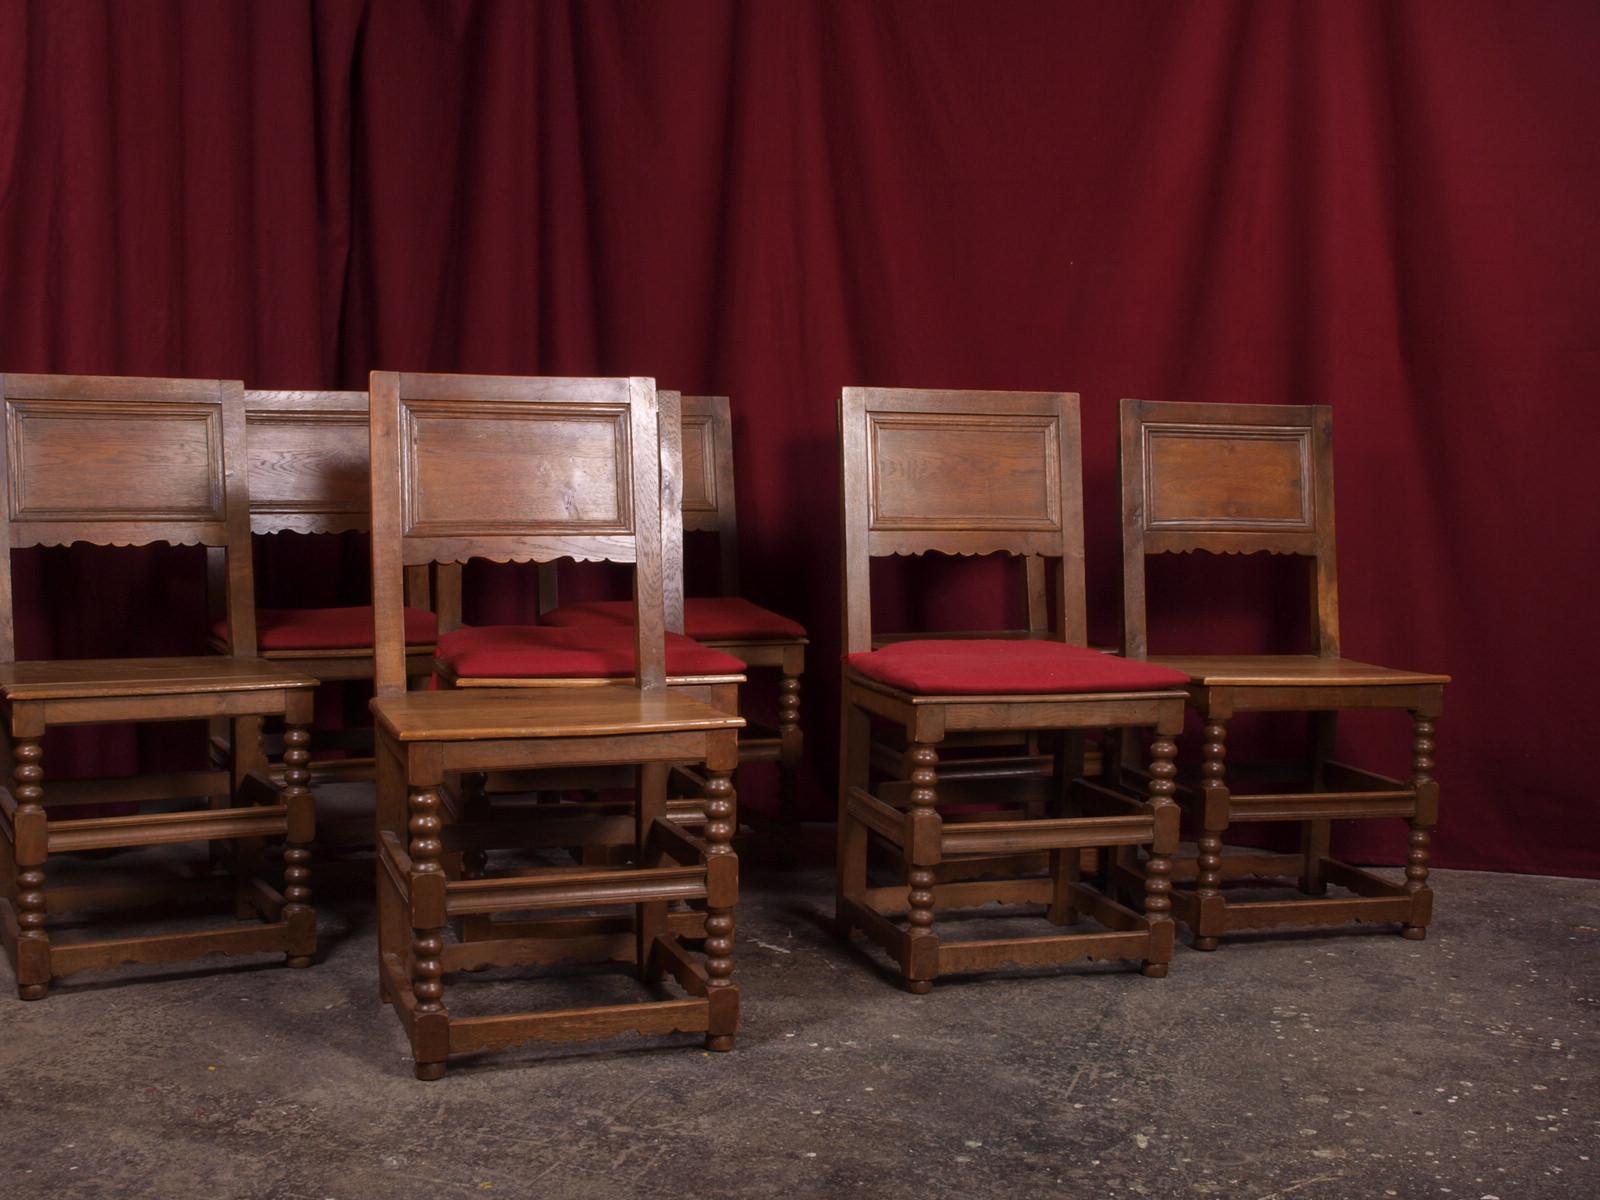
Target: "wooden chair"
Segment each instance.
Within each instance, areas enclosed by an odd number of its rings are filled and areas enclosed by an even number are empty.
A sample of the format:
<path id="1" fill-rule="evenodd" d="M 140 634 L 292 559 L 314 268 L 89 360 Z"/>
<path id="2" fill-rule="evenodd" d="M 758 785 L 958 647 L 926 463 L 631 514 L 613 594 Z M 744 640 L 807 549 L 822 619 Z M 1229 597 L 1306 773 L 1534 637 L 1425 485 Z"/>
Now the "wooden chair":
<path id="1" fill-rule="evenodd" d="M 804 748 L 800 723 L 800 691 L 808 640 L 803 625 L 740 597 L 732 428 L 727 396 L 681 397 L 681 496 L 679 533 L 706 532 L 716 534 L 720 568 L 713 596 L 689 596 L 682 601 L 683 623 L 674 629 L 695 641 L 731 655 L 748 667 L 777 673 L 777 729 L 764 729 L 748 724 L 740 743 L 740 762 L 775 761 L 779 764 L 779 823 L 790 827 L 797 822 L 798 772 Z M 625 601 L 591 601 L 559 606 L 554 566 L 541 569 L 539 591 L 542 622 L 564 628 L 597 623 L 625 623 L 631 619 L 631 605 Z"/>
<path id="2" fill-rule="evenodd" d="M 251 533 L 256 535 L 366 532 L 370 522 L 367 393 L 355 391 L 249 391 L 244 392 Z M 257 608 L 257 642 L 260 656 L 328 683 L 370 679 L 373 675 L 371 606 L 343 606 L 322 608 Z M 425 679 L 432 671 L 438 622 L 429 607 L 430 580 L 426 568 L 407 572 L 408 606 L 405 613 L 408 674 Z M 356 757 L 312 760 L 312 780 L 371 779 L 370 729 L 313 736 L 312 752 L 333 747 Z M 233 653 L 229 621 L 223 615 L 212 624 L 212 647 L 220 653 Z M 371 845 L 370 820 L 362 820 L 365 844 Z M 213 552 L 213 575 L 221 569 L 221 551 Z"/>
<path id="3" fill-rule="evenodd" d="M 1145 975 L 1164 976 L 1174 950 L 1165 867 L 1178 842 L 1178 812 L 1170 797 L 1186 676 L 1086 649 L 1078 412 L 1076 395 L 846 388 L 840 403 L 844 516 L 846 662 L 843 679 L 837 919 L 841 935 L 859 929 L 896 959 L 908 990 L 927 993 L 937 976 L 1001 965 L 1063 963 L 1085 956 L 1141 960 Z M 870 558 L 931 553 L 1028 555 L 1055 560 L 1059 623 L 1033 640 L 960 638 L 900 641 L 873 649 Z M 1015 809 L 967 822 L 948 821 L 939 810 L 938 751 L 947 736 L 971 732 L 1050 731 L 1057 789 L 1050 815 L 1034 819 Z M 1098 932 L 952 942 L 935 932 L 935 910 L 989 904 L 1040 904 L 1057 927 L 1089 915 L 1106 928 Z M 1145 728 L 1154 732 L 1148 801 L 1082 778 L 1080 730 Z M 1150 852 L 1144 915 L 1133 911 L 1080 874 L 1082 849 L 1144 845 Z M 899 775 L 871 790 L 870 740 L 874 718 L 904 730 L 907 748 Z M 971 877 L 985 859 L 1048 852 L 1050 871 L 1042 877 L 998 880 Z M 873 839 L 890 850 L 905 884 L 870 886 L 868 852 Z M 905 928 L 889 918 L 905 912 Z"/>
<path id="4" fill-rule="evenodd" d="M 1189 700 L 1205 724 L 1198 787 L 1182 787 L 1178 794 L 1199 824 L 1198 857 L 1177 865 L 1174 912 L 1193 932 L 1196 949 L 1214 950 L 1225 933 L 1272 927 L 1398 921 L 1406 938 L 1421 939 L 1429 920 L 1428 849 L 1438 810 L 1438 787 L 1433 778 L 1434 737 L 1447 676 L 1374 666 L 1340 658 L 1335 542 L 1331 410 L 1326 406 L 1215 405 L 1129 401 L 1121 401 L 1125 653 L 1191 674 Z M 1147 556 L 1198 551 L 1220 554 L 1272 553 L 1304 556 L 1310 568 L 1316 651 L 1310 655 L 1149 656 L 1145 576 Z M 1228 721 L 1239 712 L 1305 712 L 1314 714 L 1314 747 L 1303 772 L 1268 791 L 1234 792 L 1226 762 Z M 1411 776 L 1405 780 L 1392 779 L 1333 760 L 1337 713 L 1357 709 L 1408 710 L 1413 723 Z M 1329 825 L 1334 818 L 1404 818 L 1411 827 L 1405 884 L 1394 884 L 1329 857 Z M 1294 821 L 1302 823 L 1302 852 L 1292 855 L 1250 853 L 1222 856 L 1222 836 L 1233 822 Z M 1227 899 L 1228 884 L 1297 876 L 1301 898 L 1245 901 Z M 1330 882 L 1355 894 L 1340 899 L 1324 895 Z"/>
<path id="5" fill-rule="evenodd" d="M 730 977 L 738 862 L 730 846 L 736 814 L 732 781 L 742 720 L 668 686 L 660 516 L 659 428 L 655 388 L 648 379 L 525 379 L 375 373 L 371 377 L 377 774 L 381 991 L 409 1033 L 419 1079 L 440 1078 L 448 1056 L 537 1039 L 559 1041 L 640 1032 L 701 1031 L 710 1050 L 732 1049 L 739 994 Z M 598 681 L 584 668 L 566 686 L 457 688 L 406 693 L 401 590 L 403 568 L 486 557 L 499 561 L 548 561 L 563 555 L 634 564 L 637 611 L 630 661 L 618 680 Z M 575 844 L 561 814 L 526 810 L 466 812 L 448 778 L 506 771 L 629 764 L 657 774 L 680 762 L 705 765 L 705 837 L 701 839 L 667 818 L 659 789 L 639 787 L 634 867 L 525 867 L 498 873 L 488 861 L 464 879 L 447 869 L 452 855 Z M 445 973 L 493 964 L 527 966 L 578 958 L 609 960 L 623 940 L 633 946 L 637 973 L 653 987 L 670 974 L 687 996 L 590 1009 L 464 1017 L 451 1014 L 443 1002 Z M 677 900 L 704 904 L 705 961 L 690 955 L 668 909 Z M 466 942 L 447 941 L 449 920 L 494 917 L 492 937 Z M 553 911 L 631 905 L 623 916 L 549 916 Z"/>
<path id="6" fill-rule="evenodd" d="M 22 999 L 42 999 L 53 977 L 127 962 L 162 963 L 213 954 L 282 952 L 291 967 L 309 966 L 316 949 L 316 919 L 310 900 L 309 849 L 315 822 L 306 751 L 315 679 L 255 656 L 255 620 L 244 471 L 244 416 L 238 382 L 68 376 L 0 375 L 0 475 L 6 486 L 0 533 L 0 697 L 12 787 L 0 793 L 0 927 Z M 77 542 L 105 545 L 200 544 L 222 552 L 234 655 L 175 658 L 16 662 L 12 617 L 10 548 Z M 174 887 L 88 885 L 47 889 L 45 866 L 54 854 L 201 841 L 224 844 L 235 875 L 231 888 L 238 916 L 260 917 L 262 923 L 214 930 L 60 944 L 51 940 L 49 916 L 80 910 L 142 904 L 170 898 Z M 43 785 L 43 741 L 49 729 L 65 725 L 225 718 L 250 728 L 269 715 L 286 723 L 282 791 L 265 775 L 259 749 L 236 734 L 230 769 Z M 264 839 L 285 839 L 283 890 L 277 890 L 262 876 Z M 121 815 L 73 815 L 87 805 L 143 806 L 157 800 L 162 810 Z M 179 889 L 198 898 L 217 889 L 201 879 Z"/>
<path id="7" fill-rule="evenodd" d="M 563 626 L 462 626 L 461 563 L 436 566 L 440 607 L 445 626 L 439 647 L 436 677 L 443 687 L 569 687 L 608 683 L 633 674 L 633 601 L 621 602 L 621 616 Z M 661 538 L 668 685 L 723 712 L 738 713 L 744 664 L 737 658 L 684 637 L 683 526 L 679 518 L 684 478 L 681 439 L 681 395 L 673 390 L 656 391 L 660 434 Z M 502 796 L 532 796 L 564 803 L 563 817 L 575 835 L 580 831 L 579 816 L 590 817 L 586 836 L 575 836 L 569 846 L 586 864 L 628 863 L 635 849 L 634 802 L 604 798 L 606 793 L 632 789 L 638 774 L 630 765 L 500 773 L 464 779 L 462 803 L 471 811 Z M 645 770 L 641 782 L 656 793 L 666 792 L 670 776 L 677 776 L 665 809 L 674 820 L 693 828 L 704 825 L 704 780 L 685 765 L 671 773 Z M 484 921 L 462 920 L 462 938 L 483 937 Z M 554 562 L 539 565 L 541 583 L 554 587 Z M 481 854 L 470 852 L 462 860 L 469 875 L 481 864 Z M 585 800 L 571 800 L 572 791 L 582 791 Z M 679 932 L 704 934 L 686 926 Z"/>
<path id="8" fill-rule="evenodd" d="M 461 623 L 461 564 L 441 564 L 438 569 L 441 628 L 435 671 L 442 687 L 563 687 L 604 684 L 633 674 L 635 601 L 621 601 L 618 618 L 558 624 L 466 626 Z M 671 514 L 677 511 L 683 479 L 679 418 L 681 395 L 660 389 L 657 396 L 660 494 L 662 498 L 660 531 L 667 684 L 729 713 L 738 712 L 738 687 L 745 681 L 743 662 L 684 635 L 683 526 Z M 553 564 L 541 565 L 542 578 Z"/>

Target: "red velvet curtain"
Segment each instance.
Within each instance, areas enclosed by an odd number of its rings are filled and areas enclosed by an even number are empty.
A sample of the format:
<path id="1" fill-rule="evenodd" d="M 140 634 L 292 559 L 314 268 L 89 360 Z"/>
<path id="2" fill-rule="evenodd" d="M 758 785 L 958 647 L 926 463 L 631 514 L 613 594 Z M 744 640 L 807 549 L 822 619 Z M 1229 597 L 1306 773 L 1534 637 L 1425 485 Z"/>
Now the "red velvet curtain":
<path id="1" fill-rule="evenodd" d="M 1332 403 L 1336 417 L 1344 642 L 1350 657 L 1454 673 L 1440 732 L 1440 864 L 1600 875 L 1600 821 L 1583 774 L 1595 643 L 1588 572 L 1600 551 L 1591 461 L 1600 378 L 1600 142 L 1595 136 L 1600 9 L 1589 0 L 1251 3 L 534 3 L 0 2 L 0 370 L 219 375 L 269 387 L 364 386 L 367 370 L 654 374 L 664 385 L 734 397 L 746 593 L 805 620 L 815 637 L 805 708 L 814 768 L 808 800 L 820 815 L 832 774 L 839 594 L 835 403 L 850 383 L 1072 389 L 1083 395 L 1092 634 L 1114 644 L 1119 600 L 1115 425 L 1117 398 Z M 25 653 L 111 653 L 198 647 L 189 554 L 20 553 L 17 613 Z M 1291 639 L 1304 633 L 1302 584 L 1278 563 L 1192 558 L 1157 572 L 1156 648 L 1192 648 L 1203 633 L 1242 644 L 1254 623 Z M 947 574 L 889 569 L 885 605 L 963 624 L 1001 614 L 994 570 L 964 562 Z M 313 599 L 360 584 L 359 549 L 289 546 L 265 557 L 263 590 Z M 527 612 L 527 572 L 486 572 L 479 607 L 500 617 Z M 1357 720 L 1345 740 L 1404 770 L 1406 731 Z M 1352 843 L 1362 857 L 1394 861 L 1402 848 L 1396 830 Z"/>

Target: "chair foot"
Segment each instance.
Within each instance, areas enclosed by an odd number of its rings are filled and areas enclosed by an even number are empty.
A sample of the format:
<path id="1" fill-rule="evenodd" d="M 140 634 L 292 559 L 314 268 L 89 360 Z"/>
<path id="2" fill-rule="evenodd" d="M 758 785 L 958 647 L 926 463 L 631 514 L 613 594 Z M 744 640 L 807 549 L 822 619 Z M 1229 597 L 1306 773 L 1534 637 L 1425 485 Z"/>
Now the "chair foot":
<path id="1" fill-rule="evenodd" d="M 290 955 L 286 957 L 286 966 L 295 969 L 302 969 L 310 967 L 313 962 L 312 956 L 296 955 Z"/>
<path id="2" fill-rule="evenodd" d="M 446 1069 L 446 1061 L 436 1061 L 434 1062 L 416 1062 L 415 1067 L 415 1077 L 420 1081 L 437 1081 L 444 1076 Z"/>
<path id="3" fill-rule="evenodd" d="M 1161 963 L 1145 962 L 1141 968 L 1143 976 L 1151 978 L 1165 978 L 1169 970 L 1169 964 Z"/>
<path id="4" fill-rule="evenodd" d="M 1192 943 L 1193 949 L 1200 951 L 1214 951 L 1218 949 L 1219 945 L 1219 939 L 1214 936 L 1195 936 Z"/>
<path id="5" fill-rule="evenodd" d="M 933 987 L 933 981 L 922 979 L 909 979 L 904 982 L 909 993 L 921 995 L 930 993 Z"/>
<path id="6" fill-rule="evenodd" d="M 735 1045 L 735 1036 L 730 1034 L 708 1035 L 705 1040 L 705 1048 L 712 1052 L 728 1052 L 733 1050 Z"/>
<path id="7" fill-rule="evenodd" d="M 1426 935 L 1426 926 L 1406 925 L 1402 928 L 1401 936 L 1408 940 L 1424 940 Z"/>
<path id="8" fill-rule="evenodd" d="M 36 983 L 34 984 L 19 985 L 18 994 L 20 999 L 26 1001 L 42 1000 L 47 995 L 49 986 L 45 983 Z"/>

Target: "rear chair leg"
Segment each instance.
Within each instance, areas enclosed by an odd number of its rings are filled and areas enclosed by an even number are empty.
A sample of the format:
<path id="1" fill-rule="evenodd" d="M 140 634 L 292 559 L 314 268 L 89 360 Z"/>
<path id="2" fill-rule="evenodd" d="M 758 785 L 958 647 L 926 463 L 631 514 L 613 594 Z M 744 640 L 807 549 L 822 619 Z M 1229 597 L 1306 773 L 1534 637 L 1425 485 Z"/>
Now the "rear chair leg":
<path id="1" fill-rule="evenodd" d="M 287 810 L 288 831 L 284 853 L 285 903 L 282 918 L 285 923 L 288 945 L 285 964 L 292 968 L 305 968 L 312 964 L 316 948 L 316 917 L 311 905 L 310 845 L 315 835 L 314 799 L 309 789 L 310 732 L 303 726 L 289 726 L 285 734 L 283 801 Z"/>
<path id="2" fill-rule="evenodd" d="M 1209 718 L 1204 728 L 1202 752 L 1202 810 L 1201 829 L 1198 836 L 1196 891 L 1201 929 L 1195 931 L 1193 945 L 1196 950 L 1211 951 L 1218 948 L 1219 940 L 1215 931 L 1204 929 L 1207 913 L 1222 906 L 1222 833 L 1227 827 L 1226 741 L 1227 731 L 1225 722 Z"/>
<path id="3" fill-rule="evenodd" d="M 836 903 L 834 924 L 836 936 L 847 941 L 852 937 L 855 928 L 850 912 L 850 903 L 864 901 L 868 866 L 868 837 L 866 828 L 850 818 L 848 802 L 851 787 L 867 788 L 870 782 L 868 762 L 870 731 L 870 716 L 853 706 L 847 696 L 841 703 L 839 794 L 837 813 Z"/>
<path id="4" fill-rule="evenodd" d="M 39 1000 L 47 994 L 51 977 L 44 867 L 47 816 L 42 804 L 42 746 L 39 739 L 18 739 L 13 745 L 13 795 L 18 805 L 13 823 L 17 894 L 16 899 L 17 922 L 16 971 L 19 998 L 23 1000 Z"/>
<path id="5" fill-rule="evenodd" d="M 705 948 L 710 1016 L 705 1044 L 708 1051 L 725 1052 L 734 1049 L 738 1015 L 738 992 L 732 981 L 735 921 L 734 913 L 737 885 L 736 860 L 731 844 L 736 827 L 736 798 L 729 770 L 710 770 L 705 784 L 708 893 Z"/>
<path id="6" fill-rule="evenodd" d="M 791 829 L 799 825 L 798 798 L 798 774 L 801 758 L 801 734 L 799 726 L 800 706 L 800 678 L 784 672 L 779 681 L 777 722 L 780 742 L 779 785 L 779 819 L 782 828 Z"/>
<path id="7" fill-rule="evenodd" d="M 1171 911 L 1171 847 L 1164 845 L 1159 828 L 1144 865 L 1145 885 L 1144 909 L 1149 922 L 1152 945 L 1164 952 L 1144 961 L 1141 972 L 1147 977 L 1162 978 L 1168 974 L 1173 938 Z M 1176 744 L 1168 734 L 1158 732 L 1151 744 L 1150 782 L 1149 789 L 1152 807 L 1158 811 L 1171 807 L 1176 789 Z"/>
<path id="8" fill-rule="evenodd" d="M 909 931 L 904 968 L 907 989 L 916 995 L 930 992 L 937 972 L 938 942 L 935 930 L 935 864 L 917 861 L 922 855 L 915 845 L 917 827 L 930 815 L 936 822 L 937 778 L 938 755 L 934 744 L 913 742 L 907 755 L 911 764 L 909 800 L 913 846 L 907 848 L 908 915 Z"/>
<path id="9" fill-rule="evenodd" d="M 1409 846 L 1405 871 L 1407 893 L 1415 897 L 1427 890 L 1435 802 L 1431 796 L 1425 803 L 1419 794 L 1419 812 L 1410 822 Z M 1413 714 L 1413 762 L 1412 785 L 1419 793 L 1432 792 L 1435 742 L 1435 725 L 1432 717 Z M 1402 936 L 1411 940 L 1423 940 L 1426 934 L 1426 925 L 1408 922 L 1402 929 Z"/>

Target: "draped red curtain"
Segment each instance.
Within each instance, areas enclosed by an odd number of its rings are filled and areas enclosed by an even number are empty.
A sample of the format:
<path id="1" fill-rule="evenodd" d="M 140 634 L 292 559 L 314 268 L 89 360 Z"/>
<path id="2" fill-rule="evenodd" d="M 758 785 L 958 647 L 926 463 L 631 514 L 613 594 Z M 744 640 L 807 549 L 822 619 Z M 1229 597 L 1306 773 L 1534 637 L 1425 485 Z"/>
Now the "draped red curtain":
<path id="1" fill-rule="evenodd" d="M 806 621 L 815 638 L 806 702 L 813 811 L 829 812 L 838 652 L 836 396 L 844 384 L 1063 389 L 1082 393 L 1092 635 L 1114 645 L 1120 594 L 1114 410 L 1119 397 L 1334 405 L 1345 652 L 1355 658 L 1454 673 L 1440 732 L 1440 864 L 1600 875 L 1600 819 L 1586 782 L 1588 670 L 1598 667 L 1588 578 L 1600 551 L 1592 462 L 1600 381 L 1600 141 L 1595 138 L 1600 9 L 1588 0 L 1251 3 L 422 3 L 0 2 L 0 370 L 236 376 L 261 387 L 364 386 L 368 370 L 652 374 L 665 386 L 734 397 L 746 594 Z M 129 653 L 199 648 L 198 565 L 187 551 L 72 551 L 19 553 L 17 616 L 24 654 Z M 1303 584 L 1278 562 L 1193 558 L 1162 565 L 1154 577 L 1156 647 L 1303 635 Z M 999 620 L 1008 591 L 993 567 L 962 562 L 947 573 L 890 566 L 889 606 L 937 621 Z M 360 595 L 360 547 L 290 543 L 262 551 L 263 592 L 310 601 Z M 475 604 L 498 618 L 530 612 L 528 572 L 486 571 Z M 1403 771 L 1407 731 L 1356 720 L 1344 740 Z M 161 754 L 161 746 L 83 737 L 68 746 L 90 766 Z M 1396 831 L 1358 834 L 1352 853 L 1395 862 L 1403 850 Z"/>

